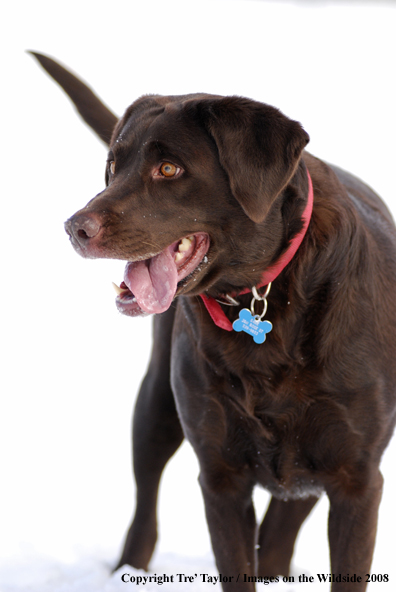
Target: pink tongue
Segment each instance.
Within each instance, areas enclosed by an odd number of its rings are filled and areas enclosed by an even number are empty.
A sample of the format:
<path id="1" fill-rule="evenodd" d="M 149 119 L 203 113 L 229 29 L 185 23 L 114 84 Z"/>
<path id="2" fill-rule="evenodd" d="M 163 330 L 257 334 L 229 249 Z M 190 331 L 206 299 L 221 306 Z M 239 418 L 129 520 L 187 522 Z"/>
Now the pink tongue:
<path id="1" fill-rule="evenodd" d="M 176 292 L 177 286 L 177 271 L 175 262 L 169 250 L 165 249 L 163 252 L 148 260 L 128 263 L 125 270 L 124 279 L 125 283 L 133 294 L 142 310 L 150 314 L 157 314 L 166 311 L 170 306 Z"/>

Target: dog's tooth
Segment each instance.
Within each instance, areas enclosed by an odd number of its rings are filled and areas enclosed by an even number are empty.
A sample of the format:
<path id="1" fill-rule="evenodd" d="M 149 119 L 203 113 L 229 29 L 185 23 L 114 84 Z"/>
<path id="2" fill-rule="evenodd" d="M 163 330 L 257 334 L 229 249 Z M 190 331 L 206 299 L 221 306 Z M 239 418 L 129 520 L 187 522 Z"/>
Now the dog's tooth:
<path id="1" fill-rule="evenodd" d="M 183 253 L 179 252 L 177 252 L 175 258 L 175 262 L 177 263 L 181 261 L 184 257 Z"/>
<path id="2" fill-rule="evenodd" d="M 116 284 L 117 283 L 112 282 L 113 287 L 117 294 L 118 295 L 119 295 L 127 291 L 128 290 L 123 289 Z"/>
<path id="3" fill-rule="evenodd" d="M 181 252 L 187 251 L 191 247 L 192 241 L 189 239 L 191 238 L 183 238 L 179 245 L 178 250 Z"/>

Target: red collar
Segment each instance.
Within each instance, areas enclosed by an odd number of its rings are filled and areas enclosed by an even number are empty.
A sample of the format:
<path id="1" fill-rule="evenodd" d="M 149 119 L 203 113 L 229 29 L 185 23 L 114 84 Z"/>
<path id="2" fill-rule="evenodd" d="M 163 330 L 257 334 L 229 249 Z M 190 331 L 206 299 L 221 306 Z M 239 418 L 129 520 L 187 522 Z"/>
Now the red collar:
<path id="1" fill-rule="evenodd" d="M 275 280 L 292 259 L 297 251 L 306 233 L 311 217 L 313 206 L 313 188 L 311 178 L 307 168 L 308 184 L 308 190 L 307 203 L 304 211 L 302 215 L 303 226 L 299 233 L 292 239 L 288 248 L 274 265 L 264 271 L 260 284 L 255 287 L 260 288 Z M 219 303 L 212 297 L 201 293 L 201 298 L 213 321 L 218 327 L 228 331 L 232 331 L 232 323 L 226 316 Z M 240 292 L 240 295 L 249 293 L 252 290 L 247 288 Z"/>

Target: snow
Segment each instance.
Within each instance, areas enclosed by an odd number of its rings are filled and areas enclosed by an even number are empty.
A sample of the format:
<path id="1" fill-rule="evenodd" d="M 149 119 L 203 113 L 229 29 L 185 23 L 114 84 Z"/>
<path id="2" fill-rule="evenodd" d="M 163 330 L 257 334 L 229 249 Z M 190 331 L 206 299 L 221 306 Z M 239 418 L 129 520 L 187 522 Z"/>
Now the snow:
<path id="1" fill-rule="evenodd" d="M 122 573 L 138 576 L 159 574 L 195 576 L 194 582 L 161 584 L 161 590 L 220 590 L 219 584 L 201 582 L 200 573 L 216 576 L 197 478 L 198 466 L 189 445 L 185 443 L 167 467 L 161 486 L 159 511 L 160 539 L 148 575 L 127 567 L 111 575 L 134 506 L 134 487 L 130 473 L 130 420 L 135 394 L 146 367 L 151 344 L 151 318 L 131 319 L 117 314 L 111 282 L 123 277 L 123 262 L 82 260 L 74 253 L 63 230 L 63 222 L 103 188 L 106 150 L 79 120 L 66 98 L 24 51 L 29 48 L 55 56 L 81 75 L 119 115 L 137 97 L 145 93 L 176 94 L 201 91 L 249 96 L 274 105 L 302 123 L 311 136 L 310 152 L 360 176 L 380 193 L 396 215 L 394 180 L 395 95 L 394 72 L 396 9 L 391 3 L 274 2 L 246 0 L 201 0 L 198 4 L 181 0 L 130 2 L 126 0 L 55 3 L 48 0 L 9 2 L 3 11 L 2 53 L 3 111 L 1 244 L 3 288 L 0 325 L 3 340 L 0 424 L 2 502 L 0 509 L 0 592 L 109 592 L 132 589 L 158 590 L 159 583 L 122 583 Z M 303 527 L 296 549 L 293 574 L 313 576 L 313 583 L 275 583 L 265 587 L 277 592 L 303 590 L 327 592 L 329 585 L 318 582 L 317 573 L 329 573 L 326 527 L 328 503 L 323 497 Z M 396 578 L 394 548 L 396 480 L 394 470 L 396 447 L 394 439 L 382 461 L 385 484 L 372 574 L 389 574 L 390 582 L 369 584 L 369 592 L 394 589 Z M 269 499 L 265 491 L 256 491 L 257 516 L 261 516 Z"/>

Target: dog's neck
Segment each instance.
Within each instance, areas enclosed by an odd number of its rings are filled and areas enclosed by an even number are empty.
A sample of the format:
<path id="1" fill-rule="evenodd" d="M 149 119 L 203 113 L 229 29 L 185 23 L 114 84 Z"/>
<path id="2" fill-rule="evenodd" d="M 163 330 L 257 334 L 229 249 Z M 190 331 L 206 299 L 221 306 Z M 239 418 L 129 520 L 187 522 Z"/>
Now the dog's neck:
<path id="1" fill-rule="evenodd" d="M 312 213 L 314 196 L 311 177 L 307 168 L 308 184 L 308 191 L 307 202 L 304 210 L 302 216 L 303 225 L 301 229 L 292 239 L 287 249 L 275 263 L 263 272 L 260 283 L 255 287 L 258 289 L 271 283 L 276 279 L 293 258 L 301 244 L 308 228 Z M 209 295 L 201 294 L 201 297 L 208 312 L 216 326 L 228 331 L 232 331 L 232 324 L 223 311 L 218 301 Z M 239 295 L 248 294 L 253 288 L 247 288 L 238 293 Z"/>

